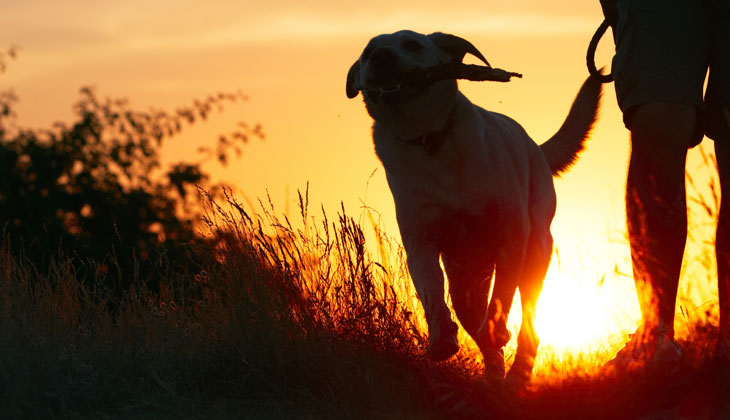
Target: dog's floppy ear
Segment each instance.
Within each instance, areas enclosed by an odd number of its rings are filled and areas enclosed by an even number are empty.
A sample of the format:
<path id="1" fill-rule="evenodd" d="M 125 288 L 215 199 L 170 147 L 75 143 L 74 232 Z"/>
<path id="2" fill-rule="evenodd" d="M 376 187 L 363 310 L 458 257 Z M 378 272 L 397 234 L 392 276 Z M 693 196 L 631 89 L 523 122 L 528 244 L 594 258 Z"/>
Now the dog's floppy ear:
<path id="1" fill-rule="evenodd" d="M 464 55 L 468 53 L 473 55 L 482 61 L 488 66 L 491 67 L 491 66 L 486 59 L 474 45 L 465 39 L 452 35 L 439 32 L 438 32 L 427 35 L 438 47 L 449 54 L 453 59 L 455 61 L 462 62 Z"/>
<path id="2" fill-rule="evenodd" d="M 359 79 L 360 64 L 359 59 L 352 66 L 349 71 L 347 77 L 346 87 L 346 91 L 347 97 L 351 99 L 356 97 L 360 89 L 357 85 L 357 79 Z"/>

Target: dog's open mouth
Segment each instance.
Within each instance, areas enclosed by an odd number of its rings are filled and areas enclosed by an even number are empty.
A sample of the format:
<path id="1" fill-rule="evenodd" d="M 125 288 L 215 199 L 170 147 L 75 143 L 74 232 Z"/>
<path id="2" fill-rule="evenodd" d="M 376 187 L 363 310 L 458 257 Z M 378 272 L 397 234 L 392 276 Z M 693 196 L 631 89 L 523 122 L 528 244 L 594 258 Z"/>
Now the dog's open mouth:
<path id="1" fill-rule="evenodd" d="M 367 86 L 363 90 L 371 100 L 393 102 L 411 99 L 417 96 L 427 89 L 426 85 L 417 89 L 406 82 L 395 79 L 388 79 L 386 80 L 372 83 Z"/>

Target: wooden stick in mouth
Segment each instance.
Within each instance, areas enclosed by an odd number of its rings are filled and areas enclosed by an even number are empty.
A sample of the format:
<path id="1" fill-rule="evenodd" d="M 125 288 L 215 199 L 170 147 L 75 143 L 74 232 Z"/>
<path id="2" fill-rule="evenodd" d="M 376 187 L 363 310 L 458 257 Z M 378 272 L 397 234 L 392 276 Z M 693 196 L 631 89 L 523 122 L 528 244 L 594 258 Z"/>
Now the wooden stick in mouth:
<path id="1" fill-rule="evenodd" d="M 486 66 L 466 64 L 459 62 L 452 62 L 450 63 L 442 63 L 426 68 L 416 68 L 404 74 L 397 79 L 389 79 L 389 86 L 376 85 L 368 86 L 363 86 L 360 90 L 373 89 L 379 89 L 392 92 L 399 91 L 406 94 L 423 91 L 429 86 L 441 81 L 455 79 L 461 79 L 473 81 L 486 81 L 509 82 L 512 77 L 522 78 L 522 74 Z"/>
<path id="2" fill-rule="evenodd" d="M 465 64 L 460 62 L 452 62 L 450 63 L 442 63 L 423 69 L 419 68 L 413 70 L 406 74 L 405 79 L 406 84 L 425 85 L 429 85 L 441 81 L 449 79 L 462 79 L 474 81 L 486 81 L 509 82 L 512 77 L 522 78 L 522 74 L 491 67 L 476 65 Z"/>

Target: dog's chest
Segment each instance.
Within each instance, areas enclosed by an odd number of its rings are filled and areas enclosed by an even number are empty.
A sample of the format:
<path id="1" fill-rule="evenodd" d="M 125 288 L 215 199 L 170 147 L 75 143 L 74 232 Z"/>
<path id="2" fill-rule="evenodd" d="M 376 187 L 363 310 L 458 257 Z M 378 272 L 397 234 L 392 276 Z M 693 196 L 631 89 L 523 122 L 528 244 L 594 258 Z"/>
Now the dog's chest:
<path id="1" fill-rule="evenodd" d="M 389 185 L 397 207 L 409 211 L 434 211 L 476 213 L 487 205 L 490 198 L 495 196 L 489 183 L 485 181 L 485 163 L 480 161 L 478 154 L 461 154 L 453 147 L 446 145 L 435 155 L 429 155 L 421 147 L 400 142 L 395 137 L 375 139 L 376 151 L 384 166 Z"/>

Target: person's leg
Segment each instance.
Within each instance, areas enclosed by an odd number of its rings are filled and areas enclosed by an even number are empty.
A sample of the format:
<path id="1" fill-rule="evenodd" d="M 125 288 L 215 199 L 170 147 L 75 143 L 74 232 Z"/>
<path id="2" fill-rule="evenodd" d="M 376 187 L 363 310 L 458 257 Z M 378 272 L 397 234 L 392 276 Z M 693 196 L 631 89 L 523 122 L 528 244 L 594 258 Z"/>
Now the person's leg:
<path id="1" fill-rule="evenodd" d="M 637 106 L 632 112 L 631 139 L 632 147 L 627 180 L 626 203 L 628 229 L 634 275 L 640 305 L 642 312 L 643 331 L 650 333 L 660 331 L 672 338 L 676 296 L 687 231 L 685 184 L 685 165 L 687 149 L 691 141 L 695 123 L 695 107 L 665 102 L 653 102 Z"/>
<path id="2" fill-rule="evenodd" d="M 706 94 L 707 108 L 707 136 L 715 140 L 715 149 L 721 188 L 721 199 L 716 236 L 716 249 L 720 318 L 720 335 L 717 343 L 716 354 L 726 362 L 730 362 L 730 51 L 727 47 L 727 41 L 730 36 L 730 27 L 726 24 L 730 18 L 730 2 L 714 2 L 712 13 L 712 39 L 710 61 L 710 71 Z"/>
<path id="3" fill-rule="evenodd" d="M 715 139 L 715 149 L 721 188 L 721 202 L 719 211 L 716 238 L 716 250 L 720 315 L 718 349 L 723 346 L 728 348 L 719 349 L 725 352 L 730 352 L 730 135 L 728 138 Z M 730 357 L 730 353 L 722 356 Z"/>
<path id="4" fill-rule="evenodd" d="M 681 349 L 673 339 L 674 310 L 687 230 L 685 183 L 685 163 L 688 146 L 691 142 L 695 119 L 695 107 L 665 102 L 649 102 L 631 110 L 631 137 L 632 147 L 627 180 L 626 202 L 627 222 L 635 283 L 642 315 L 642 324 L 632 338 L 605 367 L 619 372 L 645 368 L 666 370 L 676 367 L 676 362 L 682 355 Z"/>
<path id="5" fill-rule="evenodd" d="M 606 366 L 622 370 L 647 367 L 663 368 L 673 366 L 681 355 L 681 349 L 673 339 L 673 323 L 677 289 L 687 231 L 684 175 L 687 149 L 700 141 L 702 136 L 696 124 L 696 108 L 703 106 L 703 86 L 708 64 L 709 34 L 705 2 L 690 2 L 682 0 L 621 0 L 619 4 L 619 21 L 616 30 L 617 49 L 612 66 L 618 103 L 624 114 L 624 122 L 631 133 L 632 149 L 627 180 L 626 208 L 628 229 L 634 274 L 642 315 L 642 325 L 632 339 Z"/>

